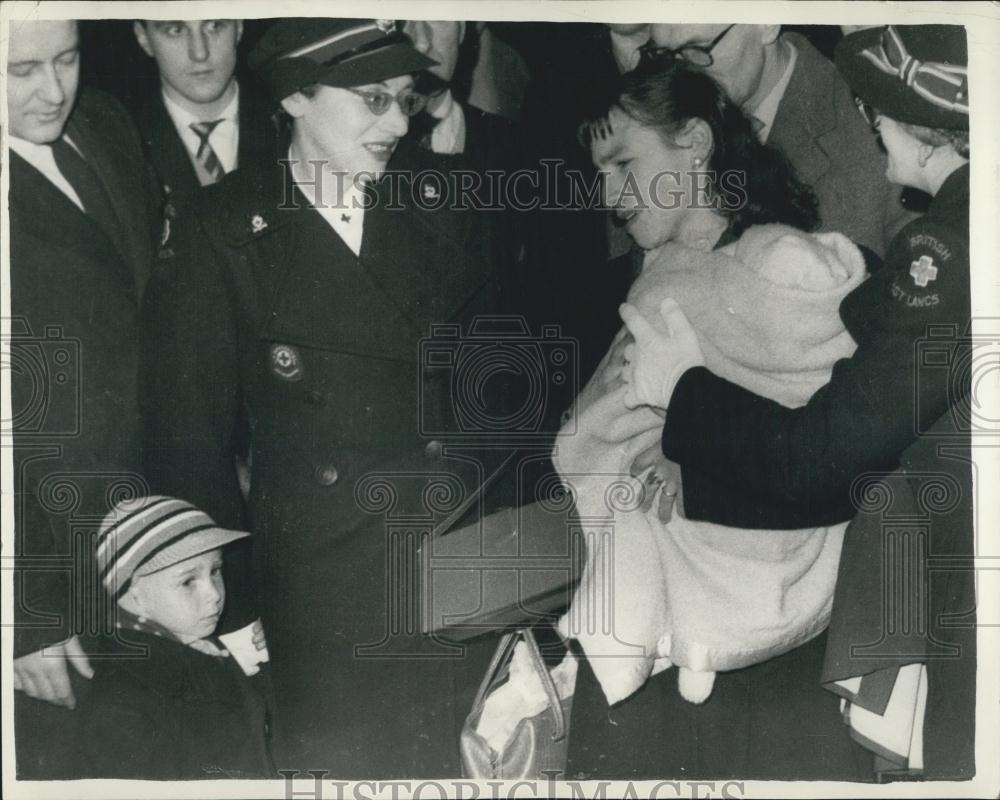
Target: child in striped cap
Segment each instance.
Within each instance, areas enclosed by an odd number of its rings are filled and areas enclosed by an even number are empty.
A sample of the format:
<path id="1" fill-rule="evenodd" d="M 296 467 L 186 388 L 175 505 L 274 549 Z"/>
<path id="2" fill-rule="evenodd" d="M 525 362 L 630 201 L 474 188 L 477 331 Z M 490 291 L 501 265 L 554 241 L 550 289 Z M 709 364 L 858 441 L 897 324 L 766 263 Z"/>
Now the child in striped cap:
<path id="1" fill-rule="evenodd" d="M 187 645 L 212 635 L 221 615 L 225 599 L 225 589 L 221 573 L 222 546 L 250 535 L 246 532 L 225 530 L 218 527 L 209 516 L 185 501 L 169 497 L 152 496 L 118 505 L 104 520 L 97 542 L 97 566 L 103 585 L 119 606 L 118 626 L 130 626 L 173 637 Z"/>
<path id="2" fill-rule="evenodd" d="M 119 504 L 104 520 L 97 539 L 96 564 L 101 582 L 116 605 L 116 647 L 102 659 L 87 697 L 81 704 L 78 757 L 80 777 L 176 780 L 221 777 L 254 778 L 271 777 L 274 772 L 268 749 L 265 702 L 229 653 L 210 641 L 224 607 L 225 589 L 221 572 L 223 547 L 250 534 L 219 528 L 207 514 L 185 501 L 164 496 L 151 496 Z"/>

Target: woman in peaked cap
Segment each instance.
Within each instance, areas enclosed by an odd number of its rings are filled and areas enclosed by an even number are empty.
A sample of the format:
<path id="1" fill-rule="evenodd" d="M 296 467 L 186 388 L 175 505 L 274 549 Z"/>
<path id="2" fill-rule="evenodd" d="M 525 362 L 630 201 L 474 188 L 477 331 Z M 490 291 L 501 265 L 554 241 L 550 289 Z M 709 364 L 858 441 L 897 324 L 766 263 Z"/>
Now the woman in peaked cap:
<path id="1" fill-rule="evenodd" d="M 165 243 L 159 271 L 146 295 L 144 355 L 149 480 L 165 493 L 196 503 L 224 525 L 236 527 L 243 512 L 252 535 L 261 615 L 271 657 L 274 754 L 278 769 L 324 771 L 339 778 L 439 777 L 458 774 L 458 732 L 470 699 L 457 701 L 456 649 L 420 636 L 412 543 L 452 509 L 440 507 L 476 488 L 480 468 L 467 457 L 454 459 L 424 432 L 460 431 L 446 381 L 421 369 L 421 341 L 436 324 L 467 325 L 475 315 L 496 313 L 500 290 L 479 215 L 423 208 L 418 201 L 435 192 L 407 184 L 413 174 L 450 172 L 441 156 L 403 149 L 410 118 L 425 102 L 414 90 L 413 73 L 432 65 L 389 20 L 281 19 L 265 33 L 250 57 L 286 127 L 287 160 L 239 169 L 204 194 L 196 214 Z M 233 465 L 235 433 L 244 419 L 251 430 L 251 472 L 245 513 Z M 390 157 L 397 172 L 386 177 Z"/>

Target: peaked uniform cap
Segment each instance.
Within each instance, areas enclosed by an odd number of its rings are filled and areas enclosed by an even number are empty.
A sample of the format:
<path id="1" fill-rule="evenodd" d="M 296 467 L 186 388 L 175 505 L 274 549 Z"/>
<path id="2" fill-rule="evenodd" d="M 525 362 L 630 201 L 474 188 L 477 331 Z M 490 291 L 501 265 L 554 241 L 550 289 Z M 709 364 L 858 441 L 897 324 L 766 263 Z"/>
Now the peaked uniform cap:
<path id="1" fill-rule="evenodd" d="M 424 70 L 437 63 L 416 50 L 407 36 L 398 30 L 393 20 L 322 18 L 287 18 L 275 23 L 262 37 L 249 56 L 249 66 L 261 76 L 275 103 L 303 88 L 315 83 L 343 88 L 373 83 Z"/>
<path id="2" fill-rule="evenodd" d="M 953 130 L 969 130 L 969 93 L 967 67 L 968 60 L 965 28 L 958 25 L 891 25 L 856 31 L 844 37 L 835 48 L 835 59 L 837 67 L 855 94 L 880 112 L 898 121 L 933 128 Z"/>

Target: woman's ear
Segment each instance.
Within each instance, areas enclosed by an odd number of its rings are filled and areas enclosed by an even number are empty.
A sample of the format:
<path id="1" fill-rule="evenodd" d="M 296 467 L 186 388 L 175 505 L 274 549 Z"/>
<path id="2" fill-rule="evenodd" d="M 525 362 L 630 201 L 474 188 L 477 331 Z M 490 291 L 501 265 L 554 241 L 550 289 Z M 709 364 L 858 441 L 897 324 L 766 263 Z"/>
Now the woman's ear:
<path id="1" fill-rule="evenodd" d="M 694 118 L 689 120 L 679 134 L 675 138 L 675 142 L 678 146 L 690 149 L 692 159 L 700 161 L 699 166 L 706 163 L 713 150 L 713 137 L 709 125 L 703 120 L 699 118 Z"/>
<path id="2" fill-rule="evenodd" d="M 921 143 L 918 148 L 917 154 L 918 160 L 919 167 L 925 167 L 933 155 L 936 148 L 932 145 L 927 143 Z"/>

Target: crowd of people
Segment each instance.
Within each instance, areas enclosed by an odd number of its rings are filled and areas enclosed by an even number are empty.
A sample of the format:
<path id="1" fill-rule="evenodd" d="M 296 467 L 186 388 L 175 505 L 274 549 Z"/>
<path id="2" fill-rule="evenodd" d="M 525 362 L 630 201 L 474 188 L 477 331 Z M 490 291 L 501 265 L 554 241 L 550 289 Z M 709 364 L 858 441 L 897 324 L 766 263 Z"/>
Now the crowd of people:
<path id="1" fill-rule="evenodd" d="M 560 621 L 563 644 L 579 661 L 565 775 L 578 778 L 967 779 L 974 775 L 975 595 L 971 569 L 921 575 L 891 613 L 918 613 L 926 624 L 893 639 L 881 597 L 912 558 L 972 559 L 973 529 L 967 370 L 969 351 L 969 109 L 965 31 L 959 26 L 880 26 L 839 37 L 833 62 L 804 35 L 773 25 L 593 25 L 602 76 L 591 85 L 525 58 L 499 33 L 476 23 L 285 17 L 266 22 L 241 66 L 242 20 L 134 20 L 134 40 L 159 71 L 159 89 L 129 112 L 110 94 L 80 83 L 81 35 L 75 20 L 12 23 L 7 69 L 12 340 L 12 383 L 16 544 L 15 723 L 18 777 L 259 778 L 318 769 L 343 778 L 460 776 L 458 736 L 496 639 L 483 635 L 456 658 L 411 626 L 422 604 L 412 529 L 435 526 L 498 469 L 506 448 L 530 443 L 567 482 L 607 462 L 644 486 L 652 551 L 687 535 L 658 573 L 619 546 L 616 566 L 650 634 L 646 672 L 614 673 L 595 641 Z M 778 642 L 732 642 L 732 631 L 697 626 L 690 640 L 676 598 L 702 567 L 720 584 L 751 585 L 751 596 L 724 600 L 757 611 L 759 627 L 789 632 Z M 518 323 L 489 333 L 496 346 L 534 354 L 555 340 L 572 342 L 572 380 L 545 368 L 541 390 L 514 368 L 484 369 L 464 391 L 462 348 L 498 320 Z M 770 616 L 759 595 L 787 592 L 806 573 L 812 582 L 803 619 Z M 920 534 L 889 548 L 888 503 L 921 521 Z M 585 569 L 575 604 L 602 584 Z M 925 209 L 900 199 L 905 186 L 929 198 Z M 678 552 L 701 561 L 677 574 Z M 918 361 L 925 344 L 947 360 Z M 581 509 L 593 484 L 576 480 Z M 947 499 L 926 488 L 945 480 Z"/>

